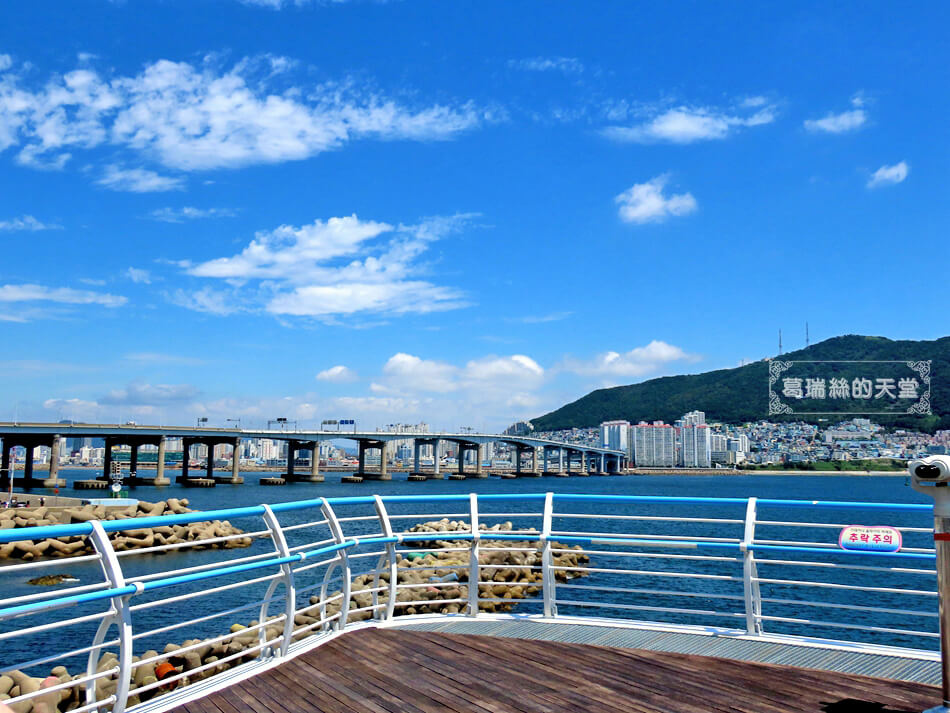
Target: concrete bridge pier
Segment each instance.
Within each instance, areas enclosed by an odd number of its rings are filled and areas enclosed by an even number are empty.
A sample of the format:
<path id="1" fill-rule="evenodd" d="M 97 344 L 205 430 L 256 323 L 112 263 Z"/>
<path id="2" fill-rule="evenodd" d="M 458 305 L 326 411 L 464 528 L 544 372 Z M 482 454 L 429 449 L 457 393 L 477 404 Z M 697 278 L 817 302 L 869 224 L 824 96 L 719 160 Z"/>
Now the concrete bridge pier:
<path id="1" fill-rule="evenodd" d="M 58 477 L 60 464 L 59 460 L 60 456 L 62 440 L 61 436 L 57 434 L 53 436 L 51 446 L 48 477 L 42 483 L 42 487 L 49 488 L 53 488 L 65 486 L 65 480 Z"/>
<path id="2" fill-rule="evenodd" d="M 165 465 L 166 449 L 167 445 L 165 435 L 159 438 L 156 468 L 156 475 L 153 484 L 157 486 L 165 486 L 171 484 L 171 480 L 165 476 Z"/>
<path id="3" fill-rule="evenodd" d="M 479 444 L 475 446 L 476 457 L 475 478 L 488 478 L 488 473 L 483 470 L 483 462 L 485 458 L 486 448 L 485 444 Z"/>
<path id="4" fill-rule="evenodd" d="M 288 462 L 286 478 L 287 482 L 324 482 L 324 477 L 320 474 L 319 467 L 319 441 L 288 441 Z M 309 473 L 297 475 L 294 471 L 297 454 L 300 450 L 309 450 L 311 455 L 311 465 Z"/>
<path id="5" fill-rule="evenodd" d="M 236 438 L 232 447 L 231 477 L 230 482 L 232 484 L 243 484 L 244 480 L 240 473 L 240 462 L 241 442 L 241 438 Z"/>
<path id="6" fill-rule="evenodd" d="M 388 472 L 388 442 L 366 439 L 358 439 L 359 469 L 356 475 L 366 480 L 391 480 L 391 476 Z M 378 450 L 380 454 L 380 466 L 378 472 L 366 472 L 366 450 Z"/>

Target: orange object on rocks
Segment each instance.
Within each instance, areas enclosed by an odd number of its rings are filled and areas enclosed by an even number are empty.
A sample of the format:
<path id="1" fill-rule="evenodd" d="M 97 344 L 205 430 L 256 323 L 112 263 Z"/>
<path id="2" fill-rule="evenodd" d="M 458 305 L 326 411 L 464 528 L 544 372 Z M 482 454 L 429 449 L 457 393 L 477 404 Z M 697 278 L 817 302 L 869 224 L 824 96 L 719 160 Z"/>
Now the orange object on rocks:
<path id="1" fill-rule="evenodd" d="M 165 661 L 157 665 L 155 669 L 156 679 L 161 680 L 178 671 L 169 662 Z"/>

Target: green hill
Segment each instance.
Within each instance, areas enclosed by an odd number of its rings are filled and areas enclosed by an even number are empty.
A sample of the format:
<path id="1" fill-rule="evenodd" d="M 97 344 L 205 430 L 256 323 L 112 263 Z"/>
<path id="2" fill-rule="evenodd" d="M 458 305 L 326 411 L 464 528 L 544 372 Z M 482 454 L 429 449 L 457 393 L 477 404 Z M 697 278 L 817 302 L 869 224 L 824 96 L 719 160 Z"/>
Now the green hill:
<path id="1" fill-rule="evenodd" d="M 672 422 L 691 410 L 705 411 L 708 420 L 735 424 L 759 420 L 816 420 L 820 417 L 790 416 L 768 416 L 768 361 L 760 361 L 739 367 L 691 375 L 662 377 L 631 385 L 596 390 L 576 401 L 531 421 L 536 429 L 543 431 L 596 426 L 605 420 L 624 419 L 634 422 L 660 420 Z M 950 337 L 929 341 L 896 341 L 881 337 L 849 335 L 833 338 L 800 350 L 783 354 L 780 359 L 794 361 L 932 360 L 931 402 L 934 416 L 873 416 L 873 420 L 891 427 L 905 427 L 932 432 L 937 429 L 950 429 L 950 384 L 946 377 L 950 372 Z M 815 365 L 814 375 L 829 376 L 852 377 L 849 365 Z M 811 410 L 802 402 L 795 407 L 797 411 Z"/>

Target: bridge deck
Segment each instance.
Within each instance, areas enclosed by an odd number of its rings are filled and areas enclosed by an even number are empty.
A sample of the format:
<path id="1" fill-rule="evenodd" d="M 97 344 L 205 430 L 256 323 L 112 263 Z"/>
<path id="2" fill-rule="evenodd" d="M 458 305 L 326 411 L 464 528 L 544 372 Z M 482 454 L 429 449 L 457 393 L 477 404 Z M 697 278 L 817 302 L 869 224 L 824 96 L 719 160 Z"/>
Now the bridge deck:
<path id="1" fill-rule="evenodd" d="M 178 708 L 179 713 L 340 713 L 348 711 L 379 713 L 471 712 L 476 713 L 556 713 L 574 711 L 608 713 L 916 713 L 939 703 L 940 689 L 919 683 L 888 681 L 863 676 L 692 655 L 570 643 L 391 629 L 364 629 L 346 634 L 278 667 Z"/>

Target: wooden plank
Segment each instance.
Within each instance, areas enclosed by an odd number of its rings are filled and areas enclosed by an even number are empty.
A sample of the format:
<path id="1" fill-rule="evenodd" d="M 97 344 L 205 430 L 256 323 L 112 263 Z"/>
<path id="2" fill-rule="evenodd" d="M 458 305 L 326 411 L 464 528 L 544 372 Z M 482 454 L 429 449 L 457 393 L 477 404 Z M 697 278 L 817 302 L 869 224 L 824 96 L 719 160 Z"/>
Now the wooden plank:
<path id="1" fill-rule="evenodd" d="M 916 713 L 939 702 L 939 688 L 907 682 L 885 681 L 862 676 L 689 655 L 544 641 L 383 629 L 363 629 L 343 636 L 257 676 L 179 708 L 180 713 L 571 713 L 817 713 L 832 711 L 879 711 L 883 713 Z"/>

